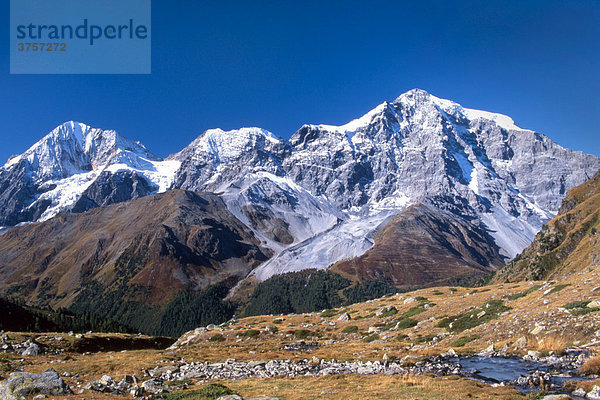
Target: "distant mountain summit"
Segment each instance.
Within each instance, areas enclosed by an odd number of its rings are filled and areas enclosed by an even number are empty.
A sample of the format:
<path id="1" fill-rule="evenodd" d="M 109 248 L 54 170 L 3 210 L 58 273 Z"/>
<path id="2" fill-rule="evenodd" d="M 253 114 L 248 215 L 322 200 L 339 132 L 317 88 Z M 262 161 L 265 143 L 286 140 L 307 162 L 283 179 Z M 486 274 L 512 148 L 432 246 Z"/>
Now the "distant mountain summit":
<path id="1" fill-rule="evenodd" d="M 600 160 L 595 156 L 563 148 L 540 133 L 518 127 L 509 116 L 465 108 L 449 100 L 440 99 L 420 89 L 414 89 L 389 102 L 384 102 L 363 116 L 343 125 L 304 125 L 286 141 L 261 128 L 245 128 L 229 131 L 213 129 L 204 132 L 184 149 L 164 160 L 155 157 L 140 143 L 127 140 L 115 132 L 96 129 L 72 121 L 57 128 L 22 155 L 10 159 L 0 170 L 0 225 L 11 226 L 23 222 L 44 221 L 64 210 L 78 212 L 172 189 L 217 193 L 229 209 L 274 255 L 252 271 L 252 276 L 263 280 L 275 274 L 311 268 L 326 268 L 341 260 L 361 256 L 377 242 L 375 234 L 399 213 L 416 204 L 425 204 L 429 221 L 451 221 L 455 227 L 472 227 L 485 242 L 477 246 L 477 254 L 492 254 L 492 262 L 473 263 L 479 258 L 460 251 L 454 253 L 453 263 L 480 271 L 497 267 L 499 258 L 512 258 L 529 245 L 543 224 L 555 216 L 567 191 L 593 176 L 600 167 Z"/>
<path id="2" fill-rule="evenodd" d="M 111 204 L 115 198 L 122 201 L 165 190 L 170 187 L 174 170 L 179 166 L 176 161 L 162 162 L 139 142 L 135 142 L 125 138 L 113 130 L 104 130 L 93 128 L 81 123 L 70 121 L 59 126 L 22 154 L 11 158 L 0 170 L 0 225 L 11 226 L 19 223 L 45 220 L 64 210 L 77 209 L 78 202 L 86 199 L 88 193 L 93 192 L 107 180 L 112 180 L 113 189 L 103 192 L 95 206 Z M 91 208 L 91 203 L 84 207 L 79 204 L 79 209 Z"/>

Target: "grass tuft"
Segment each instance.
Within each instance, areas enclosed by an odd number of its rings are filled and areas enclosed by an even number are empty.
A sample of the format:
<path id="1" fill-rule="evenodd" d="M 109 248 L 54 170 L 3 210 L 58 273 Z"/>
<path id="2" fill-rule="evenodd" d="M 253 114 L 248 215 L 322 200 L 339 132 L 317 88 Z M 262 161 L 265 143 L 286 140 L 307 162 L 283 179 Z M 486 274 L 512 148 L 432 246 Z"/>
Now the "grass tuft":
<path id="1" fill-rule="evenodd" d="M 370 343 L 376 340 L 378 340 L 380 339 L 380 335 L 375 333 L 375 334 L 370 335 L 364 338 L 363 341 L 366 343 Z"/>
<path id="2" fill-rule="evenodd" d="M 359 329 L 358 326 L 352 325 L 345 327 L 342 331 L 342 333 L 350 334 L 353 333 L 357 333 Z"/>
<path id="3" fill-rule="evenodd" d="M 305 329 L 299 329 L 292 332 L 292 333 L 296 338 L 301 339 L 305 339 L 312 336 L 318 336 L 318 334 L 312 331 Z"/>
<path id="4" fill-rule="evenodd" d="M 542 285 L 535 285 L 523 291 L 519 293 L 518 293 L 508 296 L 508 299 L 511 300 L 516 300 L 520 298 L 524 297 L 538 290 L 541 286 Z"/>
<path id="5" fill-rule="evenodd" d="M 211 383 L 197 390 L 188 391 L 182 392 L 170 393 L 166 395 L 166 400 L 211 400 L 216 399 L 220 397 L 229 395 L 233 395 L 236 393 L 224 385 L 217 383 Z"/>
<path id="6" fill-rule="evenodd" d="M 393 308 L 389 310 L 382 313 L 379 317 L 382 318 L 386 318 L 394 315 L 398 313 L 398 310 L 395 308 Z"/>
<path id="7" fill-rule="evenodd" d="M 510 310 L 511 308 L 504 305 L 503 301 L 497 300 L 491 300 L 482 306 L 461 314 L 444 318 L 438 322 L 437 327 L 445 328 L 451 332 L 461 332 L 486 323 L 498 317 L 503 312 Z M 482 311 L 486 313 L 479 317 Z"/>
<path id="8" fill-rule="evenodd" d="M 238 333 L 237 336 L 242 337 L 246 337 L 255 338 L 259 336 L 260 335 L 260 331 L 255 329 L 250 329 Z"/>
<path id="9" fill-rule="evenodd" d="M 322 312 L 321 315 L 322 318 L 330 318 L 335 316 L 339 314 L 340 312 L 334 309 L 327 309 Z"/>
<path id="10" fill-rule="evenodd" d="M 466 345 L 468 343 L 476 340 L 480 338 L 480 336 L 478 335 L 473 335 L 469 336 L 465 336 L 458 339 L 451 343 L 451 347 L 462 347 Z"/>
<path id="11" fill-rule="evenodd" d="M 407 329 L 416 326 L 418 323 L 419 322 L 415 320 L 410 318 L 403 318 L 399 320 L 398 321 L 397 325 L 398 329 Z"/>
<path id="12" fill-rule="evenodd" d="M 554 287 L 554 288 L 544 295 L 544 296 L 548 296 L 552 294 L 556 293 L 562 290 L 568 286 L 570 285 L 568 284 L 561 284 Z"/>
<path id="13" fill-rule="evenodd" d="M 208 341 L 215 342 L 220 342 L 225 341 L 225 337 L 221 334 L 215 334 L 208 338 Z"/>
<path id="14" fill-rule="evenodd" d="M 591 358 L 584 363 L 579 369 L 578 372 L 583 375 L 596 375 L 600 374 L 600 356 L 596 356 L 596 357 Z"/>
<path id="15" fill-rule="evenodd" d="M 596 307 L 587 307 L 590 301 L 577 301 L 566 304 L 563 308 L 568 309 L 573 316 L 579 316 L 588 314 L 588 313 L 600 311 L 600 308 Z"/>

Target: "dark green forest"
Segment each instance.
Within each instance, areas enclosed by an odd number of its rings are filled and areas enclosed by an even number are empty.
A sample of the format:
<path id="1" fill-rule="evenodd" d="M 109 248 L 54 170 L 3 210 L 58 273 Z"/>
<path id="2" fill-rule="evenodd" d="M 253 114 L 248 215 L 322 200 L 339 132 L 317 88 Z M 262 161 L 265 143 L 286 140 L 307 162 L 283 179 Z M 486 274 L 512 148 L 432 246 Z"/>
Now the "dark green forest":
<path id="1" fill-rule="evenodd" d="M 230 288 L 224 282 L 210 286 L 201 291 L 185 290 L 178 293 L 164 306 L 152 305 L 140 300 L 132 300 L 132 298 L 143 299 L 148 295 L 144 293 L 144 288 L 135 286 L 121 287 L 111 292 L 107 292 L 99 283 L 91 282 L 77 298 L 70 309 L 77 314 L 93 313 L 102 318 L 114 318 L 142 333 L 153 335 L 176 337 L 199 326 L 203 326 L 211 323 L 218 324 L 229 320 L 234 314 L 235 306 L 229 302 L 223 300 Z"/>
<path id="2" fill-rule="evenodd" d="M 84 332 L 88 331 L 105 332 L 143 333 L 152 335 L 176 337 L 199 326 L 222 323 L 232 318 L 243 306 L 224 300 L 232 284 L 228 282 L 210 286 L 202 291 L 186 290 L 179 292 L 163 308 L 130 300 L 141 288 L 130 287 L 108 293 L 97 283 L 89 284 L 69 309 L 38 309 L 14 302 L 0 299 L 0 329 L 9 331 L 64 332 Z M 280 314 L 313 312 L 377 298 L 398 291 L 395 287 L 386 283 L 369 281 L 356 283 L 328 271 L 306 270 L 299 272 L 278 275 L 258 284 L 243 312 L 243 315 Z"/>
<path id="3" fill-rule="evenodd" d="M 273 276 L 257 285 L 245 310 L 244 315 L 281 314 L 312 312 L 368 300 L 380 297 L 384 295 L 398 292 L 395 287 L 387 283 L 370 281 L 355 283 L 337 274 L 327 271 L 306 270 L 302 271 Z"/>
<path id="4" fill-rule="evenodd" d="M 220 324 L 230 319 L 234 315 L 235 305 L 231 302 L 222 300 L 227 294 L 229 289 L 225 284 L 221 283 L 209 287 L 203 291 L 199 292 L 186 291 L 178 293 L 175 297 L 167 306 L 164 311 L 159 325 L 153 332 L 155 335 L 170 336 L 179 336 L 183 333 L 201 326 L 205 326 L 209 324 Z"/>
<path id="5" fill-rule="evenodd" d="M 101 318 L 93 314 L 89 313 L 76 314 L 68 310 L 62 309 L 55 311 L 48 309 L 39 309 L 26 306 L 0 298 L 0 330 L 9 331 L 52 332 L 85 332 L 89 331 L 102 332 L 134 332 L 131 328 L 120 324 L 110 319 Z"/>

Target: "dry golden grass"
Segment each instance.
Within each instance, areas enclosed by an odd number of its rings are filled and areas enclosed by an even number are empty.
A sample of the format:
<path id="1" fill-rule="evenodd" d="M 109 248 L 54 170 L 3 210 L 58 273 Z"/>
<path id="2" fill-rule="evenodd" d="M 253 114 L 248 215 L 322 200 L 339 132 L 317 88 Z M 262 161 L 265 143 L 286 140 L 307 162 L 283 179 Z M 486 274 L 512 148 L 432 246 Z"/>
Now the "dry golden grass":
<path id="1" fill-rule="evenodd" d="M 522 399 L 527 398 L 514 389 L 507 387 L 493 388 L 488 385 L 462 378 L 451 377 L 435 378 L 427 376 L 380 376 L 337 375 L 338 376 L 262 379 L 250 379 L 225 383 L 228 387 L 246 397 L 250 397 L 267 395 L 277 397 L 283 400 L 317 399 L 344 400 L 365 400 L 369 399 L 398 400 L 428 399 L 434 400 L 495 399 Z"/>
<path id="2" fill-rule="evenodd" d="M 209 381 L 223 384 L 235 392 L 244 397 L 272 396 L 284 400 L 315 400 L 319 399 L 338 400 L 449 400 L 480 399 L 519 400 L 528 398 L 511 387 L 494 387 L 464 378 L 450 377 L 435 378 L 428 376 L 387 376 L 375 375 L 369 376 L 347 375 L 337 375 L 336 376 L 259 379 L 255 378 L 233 381 Z M 52 397 L 57 399 L 98 400 L 123 399 L 123 396 L 92 392 L 87 392 L 83 395 L 76 394 Z M 190 386 L 188 391 L 192 391 L 200 388 L 207 383 Z"/>
<path id="3" fill-rule="evenodd" d="M 213 342 L 206 340 L 216 332 L 206 332 L 194 343 L 175 350 L 142 350 L 80 354 L 72 352 L 77 339 L 63 334 L 32 334 L 8 333 L 10 338 L 19 341 L 34 337 L 40 342 L 59 347 L 64 352 L 54 356 L 24 357 L 0 355 L 0 359 L 10 359 L 13 366 L 23 366 L 27 371 L 40 372 L 52 367 L 60 373 L 79 374 L 79 379 L 66 378 L 67 383 L 77 391 L 77 386 L 108 374 L 119 380 L 126 374 L 144 378 L 142 370 L 193 361 L 221 362 L 231 358 L 241 361 L 283 359 L 298 360 L 316 358 L 346 361 L 380 361 L 386 353 L 390 359 L 410 363 L 424 356 L 436 355 L 448 350 L 457 339 L 467 336 L 478 338 L 455 350 L 462 354 L 473 354 L 493 344 L 497 350 L 508 343 L 510 352 L 522 354 L 528 350 L 560 352 L 569 346 L 586 343 L 594 337 L 599 313 L 592 313 L 577 317 L 559 309 L 569 302 L 600 299 L 600 293 L 590 290 L 600 284 L 600 280 L 593 269 L 560 282 L 570 285 L 557 292 L 544 294 L 560 283 L 534 282 L 539 288 L 528 282 L 492 285 L 481 288 L 442 287 L 422 289 L 349 306 L 323 317 L 320 312 L 286 316 L 260 316 L 243 318 L 223 326 L 224 342 Z M 270 395 L 284 399 L 420 399 L 454 399 L 485 398 L 514 399 L 525 398 L 511 388 L 494 388 L 472 381 L 450 377 L 376 376 L 339 376 L 255 379 L 220 382 L 244 396 Z M 453 333 L 436 326 L 442 317 L 458 315 L 483 306 L 491 300 L 501 300 L 511 309 L 497 318 L 460 333 Z M 420 303 L 403 301 L 412 297 L 424 297 L 432 306 L 410 317 L 420 324 L 404 329 L 396 329 L 393 323 Z M 304 351 L 286 351 L 283 346 L 300 341 L 292 332 L 300 329 L 306 329 L 317 335 L 303 339 L 318 346 Z M 70 399 L 111 399 L 120 397 L 86 392 L 81 395 L 64 397 Z M 381 327 L 380 339 L 368 343 L 364 341 L 368 328 L 374 326 Z M 397 307 L 397 314 L 381 318 L 374 315 L 375 311 L 386 305 Z M 518 350 L 511 346 L 519 337 L 527 337 L 527 347 Z M 250 329 L 261 331 L 257 337 L 237 336 Z M 347 311 L 353 319 L 349 321 L 337 321 L 337 315 Z M 545 327 L 537 336 L 530 333 L 537 324 Z M 342 333 L 348 326 L 357 326 L 358 333 Z M 436 342 L 423 342 L 422 338 L 436 336 L 440 339 Z M 267 333 L 266 327 L 278 327 L 278 333 Z M 54 335 L 64 337 L 61 341 L 52 340 Z"/>
<path id="4" fill-rule="evenodd" d="M 208 333 L 196 343 L 181 350 L 186 358 L 197 360 L 222 361 L 227 358 L 235 358 L 240 360 L 302 358 L 318 357 L 326 359 L 351 360 L 379 360 L 386 352 L 390 357 L 401 358 L 407 355 L 433 355 L 446 351 L 461 336 L 479 337 L 463 347 L 454 349 L 463 354 L 473 354 L 493 344 L 498 349 L 507 343 L 512 353 L 524 353 L 528 350 L 551 351 L 559 352 L 570 346 L 585 343 L 592 339 L 594 330 L 582 329 L 581 324 L 589 320 L 589 324 L 594 325 L 593 320 L 597 315 L 593 313 L 582 317 L 574 317 L 567 311 L 560 311 L 560 307 L 572 301 L 599 299 L 599 294 L 591 294 L 591 288 L 600 285 L 600 280 L 592 273 L 579 278 L 560 291 L 543 295 L 559 283 L 529 282 L 494 285 L 477 289 L 444 287 L 423 289 L 414 292 L 395 295 L 338 309 L 338 313 L 330 317 L 323 318 L 320 313 L 279 316 L 259 316 L 240 319 L 225 327 L 223 334 L 227 340 L 221 343 L 213 343 L 206 340 L 212 333 Z M 453 333 L 436 326 L 441 317 L 458 315 L 477 307 L 481 307 L 491 300 L 502 300 L 511 310 L 488 322 L 460 333 Z M 408 297 L 422 297 L 435 305 L 412 317 L 420 325 L 404 329 L 388 328 L 396 321 L 419 303 L 403 303 Z M 283 345 L 299 340 L 289 333 L 298 329 L 307 329 L 317 335 L 304 340 L 319 344 L 318 348 L 305 352 L 290 352 L 282 349 Z M 382 319 L 374 315 L 375 310 L 387 305 L 394 305 L 399 313 Z M 362 341 L 371 326 L 381 326 L 380 339 L 369 343 Z M 261 334 L 256 338 L 246 338 L 239 342 L 237 334 L 249 329 L 260 330 Z M 514 349 L 511 345 L 522 336 L 527 336 L 528 344 L 525 349 Z M 340 312 L 348 312 L 353 319 L 349 321 L 336 321 Z M 280 331 L 276 334 L 265 333 L 266 326 L 277 326 Z M 423 342 L 418 338 L 431 337 L 439 334 L 437 342 Z M 538 323 L 545 328 L 535 336 L 530 334 Z M 348 326 L 357 326 L 358 333 L 342 333 Z"/>
<path id="5" fill-rule="evenodd" d="M 594 386 L 600 386 L 600 379 L 594 379 L 596 380 L 580 381 L 567 381 L 564 385 L 563 387 L 564 391 L 568 392 L 572 392 L 576 390 L 578 388 L 582 388 L 587 392 L 591 391 L 592 390 Z"/>
<path id="6" fill-rule="evenodd" d="M 588 375 L 592 375 L 592 374 L 596 375 L 600 374 L 600 356 L 596 356 L 596 357 L 591 358 L 588 360 L 580 367 L 578 372 L 581 374 Z"/>
<path id="7" fill-rule="evenodd" d="M 540 337 L 538 337 L 531 335 L 527 335 L 529 347 L 528 348 L 542 352 L 560 352 L 567 348 L 572 347 L 573 343 L 574 342 L 582 339 L 581 335 L 576 336 L 566 335 L 551 334 Z"/>

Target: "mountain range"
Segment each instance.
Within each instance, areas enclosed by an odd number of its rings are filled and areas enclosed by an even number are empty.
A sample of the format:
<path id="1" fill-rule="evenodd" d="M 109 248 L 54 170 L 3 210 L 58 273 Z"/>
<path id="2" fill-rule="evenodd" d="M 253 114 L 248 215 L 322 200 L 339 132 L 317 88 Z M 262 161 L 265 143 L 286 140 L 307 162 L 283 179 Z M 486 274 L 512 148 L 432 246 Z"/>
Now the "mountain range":
<path id="1" fill-rule="evenodd" d="M 181 151 L 161 160 L 142 144 L 125 138 L 115 131 L 98 129 L 70 121 L 53 130 L 21 155 L 11 157 L 0 170 L 0 225 L 9 231 L 0 237 L 0 293 L 18 293 L 28 287 L 37 302 L 44 302 L 43 276 L 59 271 L 69 283 L 51 284 L 54 305 L 68 306 L 82 291 L 83 276 L 106 287 L 114 284 L 116 263 L 129 249 L 146 249 L 153 255 L 127 278 L 133 281 L 148 277 L 146 288 L 156 284 L 149 276 L 164 278 L 163 286 L 202 288 L 221 279 L 262 281 L 277 274 L 330 267 L 344 276 L 385 281 L 399 287 L 445 282 L 493 272 L 528 246 L 545 223 L 555 217 L 568 190 L 591 178 L 600 168 L 600 158 L 564 148 L 538 132 L 518 127 L 509 116 L 466 108 L 415 88 L 391 102 L 384 102 L 360 118 L 341 126 L 305 124 L 287 141 L 259 127 L 228 131 L 208 129 Z M 206 224 L 209 239 L 197 239 Z M 68 257 L 64 251 L 76 241 L 77 245 Z M 197 206 L 203 201 L 211 205 L 208 210 Z M 140 222 L 128 226 L 128 217 Z M 152 296 L 166 296 L 159 289 Z M 58 238 L 45 244 L 44 237 Z M 164 269 L 153 276 L 153 268 Z M 199 245 L 212 247 L 198 250 Z"/>

